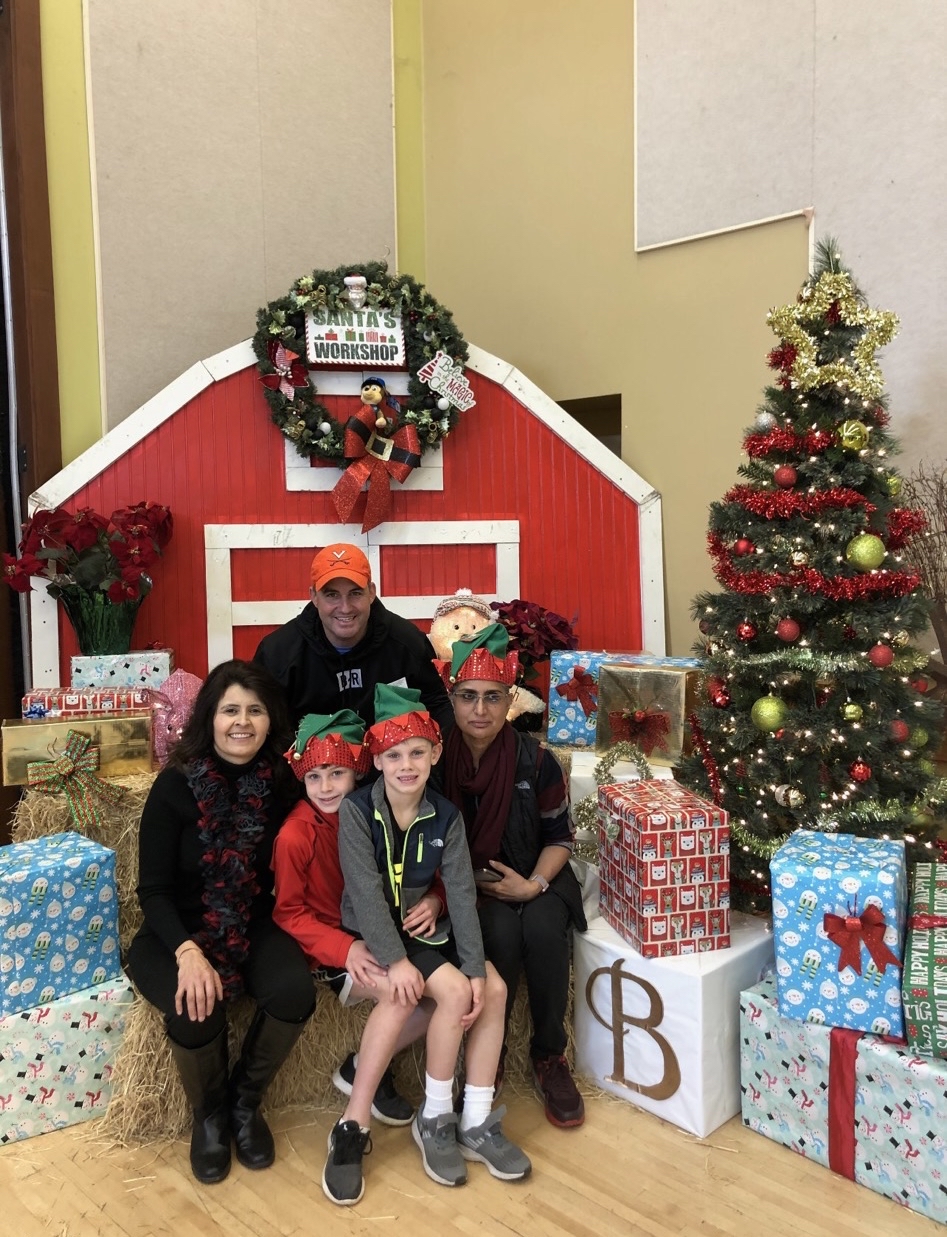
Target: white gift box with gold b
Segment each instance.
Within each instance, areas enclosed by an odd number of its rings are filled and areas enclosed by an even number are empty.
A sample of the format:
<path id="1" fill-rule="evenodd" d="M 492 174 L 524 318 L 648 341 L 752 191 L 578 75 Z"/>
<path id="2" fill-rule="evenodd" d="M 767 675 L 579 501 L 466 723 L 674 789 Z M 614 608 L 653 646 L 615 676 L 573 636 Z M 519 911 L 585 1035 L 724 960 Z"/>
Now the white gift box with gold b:
<path id="1" fill-rule="evenodd" d="M 605 1089 L 702 1138 L 741 1110 L 739 1041 L 740 991 L 774 965 L 773 939 L 767 920 L 736 913 L 731 914 L 731 949 L 663 959 L 645 960 L 598 915 L 590 919 L 587 933 L 574 933 L 575 1002 L 574 1007 L 575 1063 L 578 1071 Z"/>

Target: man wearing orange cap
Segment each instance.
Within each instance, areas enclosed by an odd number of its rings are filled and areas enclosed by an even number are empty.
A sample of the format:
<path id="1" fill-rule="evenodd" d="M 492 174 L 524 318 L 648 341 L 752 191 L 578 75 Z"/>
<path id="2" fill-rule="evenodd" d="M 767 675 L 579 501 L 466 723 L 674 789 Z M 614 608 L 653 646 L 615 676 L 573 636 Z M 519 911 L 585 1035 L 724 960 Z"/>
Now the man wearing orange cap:
<path id="1" fill-rule="evenodd" d="M 452 643 L 452 660 L 435 663 L 451 693 L 456 723 L 445 745 L 444 793 L 462 812 L 480 895 L 478 908 L 486 958 L 495 965 L 508 988 L 506 1015 L 508 1021 L 521 973 L 525 977 L 533 1027 L 531 1050 L 534 1082 L 550 1123 L 565 1128 L 582 1125 L 585 1109 L 565 1056 L 566 1036 L 564 1025 L 569 987 L 571 928 L 586 930 L 580 887 L 569 863 L 573 842 L 565 782 L 557 760 L 534 737 L 515 731 L 505 719 L 518 670 L 518 654 L 508 652 L 508 634 L 501 624 L 493 623 L 467 640 Z"/>
<path id="2" fill-rule="evenodd" d="M 359 547 L 339 542 L 317 552 L 311 564 L 311 603 L 295 618 L 262 639 L 253 660 L 265 666 L 283 686 L 294 725 L 307 713 L 327 714 L 350 708 L 370 725 L 374 720 L 374 691 L 376 684 L 395 684 L 419 690 L 425 706 L 446 733 L 453 726 L 453 714 L 446 693 L 431 663 L 435 653 L 427 637 L 407 620 L 389 611 L 377 597 L 368 559 Z"/>

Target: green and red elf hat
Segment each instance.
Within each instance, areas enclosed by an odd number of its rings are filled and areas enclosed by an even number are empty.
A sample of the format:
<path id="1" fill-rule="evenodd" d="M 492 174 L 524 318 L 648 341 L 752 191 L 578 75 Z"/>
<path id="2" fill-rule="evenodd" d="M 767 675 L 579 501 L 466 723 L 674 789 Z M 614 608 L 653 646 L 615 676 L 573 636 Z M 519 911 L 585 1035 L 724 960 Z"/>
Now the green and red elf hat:
<path id="1" fill-rule="evenodd" d="M 519 668 L 518 652 L 508 652 L 509 636 L 502 624 L 495 622 L 480 630 L 468 640 L 457 641 L 452 644 L 452 657 L 450 662 L 435 659 L 433 663 L 449 692 L 457 683 L 467 680 L 494 682 L 509 686 L 515 684 Z"/>
<path id="2" fill-rule="evenodd" d="M 297 778 L 302 781 L 308 771 L 324 765 L 350 767 L 358 773 L 365 773 L 367 766 L 363 744 L 365 724 L 362 718 L 351 710 L 344 709 L 330 715 L 308 714 L 301 719 L 294 745 L 284 754 Z"/>
<path id="3" fill-rule="evenodd" d="M 365 743 L 372 756 L 378 755 L 406 739 L 415 738 L 425 738 L 436 744 L 441 742 L 440 727 L 423 706 L 420 690 L 386 684 L 375 684 L 374 705 L 376 721 L 366 732 Z"/>

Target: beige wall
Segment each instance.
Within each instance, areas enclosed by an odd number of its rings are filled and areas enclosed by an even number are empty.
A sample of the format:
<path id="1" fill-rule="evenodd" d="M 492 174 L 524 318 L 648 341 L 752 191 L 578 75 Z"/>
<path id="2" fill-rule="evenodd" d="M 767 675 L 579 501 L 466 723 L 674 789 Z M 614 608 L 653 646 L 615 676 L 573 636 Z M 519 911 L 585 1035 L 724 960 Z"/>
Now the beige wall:
<path id="1" fill-rule="evenodd" d="M 804 223 L 796 220 L 636 256 L 633 238 L 633 4 L 628 0 L 520 0 L 513 6 L 505 0 L 425 0 L 423 5 L 427 275 L 432 291 L 451 307 L 466 337 L 516 365 L 557 400 L 621 393 L 623 412 L 623 455 L 627 462 L 663 494 L 670 652 L 686 654 L 697 632 L 688 613 L 693 594 L 714 584 L 704 544 L 708 505 L 736 480 L 742 428 L 751 422 L 767 375 L 764 358 L 772 340 L 764 321 L 769 306 L 792 299 L 806 273 L 808 246 Z"/>
<path id="2" fill-rule="evenodd" d="M 332 268 L 346 261 L 395 256 L 391 27 L 390 0 L 310 0 L 290 7 L 270 0 L 87 0 L 96 202 L 98 215 L 104 373 L 109 425 L 114 425 L 190 365 L 253 334 L 256 307 L 288 291 L 293 278 L 315 267 Z"/>

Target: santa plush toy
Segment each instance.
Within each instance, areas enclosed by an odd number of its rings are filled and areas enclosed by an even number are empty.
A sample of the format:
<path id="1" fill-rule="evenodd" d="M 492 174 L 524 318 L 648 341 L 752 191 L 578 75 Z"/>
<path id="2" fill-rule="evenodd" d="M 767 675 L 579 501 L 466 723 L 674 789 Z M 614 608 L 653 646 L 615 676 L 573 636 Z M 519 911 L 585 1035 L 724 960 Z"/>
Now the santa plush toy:
<path id="1" fill-rule="evenodd" d="M 498 614 L 483 598 L 474 595 L 470 589 L 461 588 L 452 596 L 445 598 L 436 606 L 429 634 L 429 638 L 439 659 L 451 661 L 453 642 L 469 639 L 485 627 L 498 620 Z M 525 714 L 542 715 L 546 706 L 542 698 L 520 686 L 513 686 L 512 691 L 512 703 L 506 719 L 512 721 Z"/>

